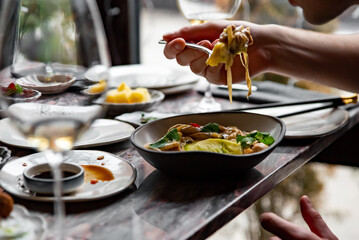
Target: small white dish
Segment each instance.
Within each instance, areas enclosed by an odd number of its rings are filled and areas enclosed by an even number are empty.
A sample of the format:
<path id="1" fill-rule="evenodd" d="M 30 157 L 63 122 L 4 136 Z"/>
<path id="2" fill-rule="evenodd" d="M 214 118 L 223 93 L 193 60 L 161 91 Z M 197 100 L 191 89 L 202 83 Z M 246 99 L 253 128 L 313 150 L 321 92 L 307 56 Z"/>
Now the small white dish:
<path id="1" fill-rule="evenodd" d="M 29 88 L 39 91 L 44 94 L 53 94 L 62 92 L 69 88 L 76 80 L 76 77 L 74 77 L 69 75 L 65 75 L 55 74 L 57 75 L 52 75 L 48 77 L 47 76 L 39 75 L 31 75 L 20 78 L 15 81 L 16 83 L 22 87 Z"/>
<path id="2" fill-rule="evenodd" d="M 161 102 L 162 102 L 165 96 L 162 92 L 155 90 L 149 90 L 151 96 L 151 100 L 147 102 L 137 103 L 109 103 L 105 102 L 105 95 L 93 101 L 94 103 L 102 105 L 106 110 L 108 115 L 112 116 L 116 116 L 122 113 L 138 111 L 150 110 L 156 106 Z"/>
<path id="3" fill-rule="evenodd" d="M 42 94 L 38 91 L 33 89 L 23 87 L 23 93 L 19 94 L 17 94 L 14 96 L 7 96 L 5 97 L 6 101 L 11 102 L 9 103 L 14 103 L 29 102 L 34 101 L 40 98 Z M 5 89 L 4 86 L 3 89 Z"/>
<path id="4" fill-rule="evenodd" d="M 121 122 L 116 120 L 106 119 L 97 119 L 85 133 L 78 140 L 75 144 L 74 148 L 82 148 L 99 146 L 121 142 L 129 139 L 130 135 L 134 131 L 134 127 L 127 123 Z M 7 118 L 0 120 L 0 141 L 9 145 L 19 147 L 28 148 L 32 148 L 24 137 L 11 123 L 10 119 Z"/>
<path id="5" fill-rule="evenodd" d="M 106 90 L 105 90 L 101 92 L 91 93 L 89 90 L 89 88 L 87 88 L 80 91 L 80 92 L 85 95 L 91 97 L 98 97 L 102 95 L 102 94 L 106 92 Z"/>
<path id="6" fill-rule="evenodd" d="M 108 169 L 112 174 L 114 179 L 110 181 L 99 181 L 95 184 L 91 184 L 90 182 L 86 182 L 73 192 L 62 196 L 62 200 L 66 202 L 76 202 L 91 201 L 105 198 L 119 193 L 125 190 L 133 184 L 136 178 L 136 170 L 134 166 L 122 158 L 107 152 L 92 150 L 73 150 L 66 153 L 64 163 L 70 163 L 80 165 L 96 165 Z M 20 198 L 38 201 L 50 202 L 54 201 L 54 196 L 42 195 L 30 191 L 24 186 L 23 177 L 24 170 L 38 164 L 48 163 L 46 158 L 42 152 L 9 161 L 0 172 L 0 181 L 1 187 L 9 193 Z"/>

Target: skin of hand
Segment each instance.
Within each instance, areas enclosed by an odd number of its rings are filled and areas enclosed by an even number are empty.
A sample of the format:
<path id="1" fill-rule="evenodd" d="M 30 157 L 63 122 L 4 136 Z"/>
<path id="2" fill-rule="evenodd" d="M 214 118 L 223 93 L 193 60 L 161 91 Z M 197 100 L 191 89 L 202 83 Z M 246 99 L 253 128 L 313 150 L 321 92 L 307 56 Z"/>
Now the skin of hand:
<path id="1" fill-rule="evenodd" d="M 170 59 L 176 58 L 178 64 L 185 66 L 189 66 L 193 72 L 201 76 L 206 77 L 208 81 L 217 84 L 226 84 L 226 72 L 224 68 L 224 64 L 221 64 L 216 67 L 211 67 L 207 66 L 206 62 L 208 55 L 198 50 L 191 49 L 185 47 L 185 41 L 195 42 L 208 48 L 212 49 L 219 37 L 225 27 L 231 24 L 239 25 L 243 22 L 225 21 L 209 22 L 202 24 L 185 27 L 175 32 L 166 34 L 162 38 L 168 42 L 165 47 L 164 52 L 165 56 Z M 250 72 L 252 76 L 265 72 L 267 69 L 267 62 L 265 49 L 258 47 L 252 47 L 247 49 L 250 57 Z M 265 30 L 262 26 L 249 23 L 242 24 L 251 27 L 251 34 L 253 38 L 258 40 L 253 44 L 257 46 L 266 39 L 264 39 L 265 34 L 259 32 Z M 232 69 L 236 69 L 236 71 L 232 71 L 233 79 L 237 79 L 237 82 L 244 81 L 244 67 L 243 67 L 239 57 L 235 57 Z"/>
<path id="2" fill-rule="evenodd" d="M 216 67 L 210 67 L 206 65 L 207 55 L 199 50 L 195 50 L 185 47 L 184 41 L 195 42 L 212 49 L 220 34 L 227 25 L 233 24 L 237 26 L 242 25 L 249 27 L 254 41 L 248 48 L 250 77 L 254 77 L 265 72 L 269 72 L 296 78 L 310 80 L 353 92 L 359 92 L 359 84 L 358 75 L 359 71 L 357 65 L 359 61 L 359 34 L 338 35 L 334 34 L 327 34 L 275 25 L 259 25 L 251 23 L 239 21 L 218 21 L 185 27 L 177 31 L 163 35 L 163 39 L 168 42 L 164 49 L 165 56 L 170 59 L 176 59 L 179 64 L 184 66 L 189 65 L 192 71 L 197 74 L 206 78 L 210 82 L 216 84 L 226 84 L 226 75 L 223 64 Z M 233 83 L 241 82 L 245 80 L 244 68 L 241 63 L 238 55 L 234 60 L 232 68 Z"/>
<path id="3" fill-rule="evenodd" d="M 277 236 L 270 239 L 272 240 L 276 239 L 289 240 L 338 240 L 338 238 L 333 234 L 324 221 L 319 213 L 315 210 L 310 201 L 308 197 L 304 195 L 300 200 L 301 213 L 305 221 L 309 227 L 310 231 L 295 225 L 281 218 L 273 213 L 265 213 L 261 215 L 260 222 L 263 228 Z"/>

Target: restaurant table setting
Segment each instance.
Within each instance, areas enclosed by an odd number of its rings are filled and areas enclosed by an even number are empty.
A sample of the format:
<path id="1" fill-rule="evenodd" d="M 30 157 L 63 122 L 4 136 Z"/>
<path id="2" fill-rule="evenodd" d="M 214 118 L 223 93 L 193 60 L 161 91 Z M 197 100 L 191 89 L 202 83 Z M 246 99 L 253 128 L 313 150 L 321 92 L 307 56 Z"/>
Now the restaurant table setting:
<path id="1" fill-rule="evenodd" d="M 306 92 L 310 97 L 293 98 L 289 101 L 282 100 L 270 103 L 258 104 L 256 100 L 252 103 L 251 96 L 247 102 L 236 101 L 232 104 L 225 98 L 217 99 L 228 108 L 222 111 L 210 113 L 182 113 L 176 106 L 191 101 L 192 97 L 199 99 L 201 91 L 193 89 L 180 91 L 180 94 L 166 94 L 161 92 L 162 98 L 150 108 L 144 109 L 134 106 L 118 112 L 108 112 L 104 118 L 97 119 L 75 144 L 74 149 L 66 153 L 63 162 L 82 166 L 91 165 L 102 167 L 110 171 L 113 176 L 112 181 L 100 181 L 93 185 L 90 179 L 72 192 L 61 197 L 67 205 L 82 203 L 86 211 L 80 214 L 75 210 L 66 217 L 74 226 L 67 226 L 69 232 L 73 232 L 84 223 L 82 216 L 89 216 L 101 219 L 97 216 L 111 212 L 111 206 L 122 204 L 117 213 L 125 215 L 115 217 L 114 222 L 125 221 L 124 225 L 131 229 L 136 228 L 138 224 L 159 234 L 180 238 L 167 224 L 157 222 L 156 215 L 148 217 L 147 208 L 139 199 L 154 191 L 165 184 L 151 178 L 156 175 L 164 181 L 184 181 L 193 183 L 205 181 L 212 185 L 212 179 L 221 179 L 236 185 L 239 181 L 243 182 L 237 187 L 241 194 L 228 196 L 228 201 L 235 201 L 239 203 L 245 199 L 253 201 L 270 189 L 269 185 L 276 184 L 290 172 L 302 166 L 309 158 L 292 162 L 302 153 L 307 153 L 305 145 L 288 142 L 290 140 L 309 139 L 313 146 L 325 136 L 331 136 L 347 126 L 351 119 L 349 112 L 339 106 L 345 103 L 335 102 L 336 97 L 288 86 L 265 82 L 264 85 L 277 87 L 276 91 L 292 92 L 294 96 L 302 96 Z M 221 153 L 201 152 L 160 152 L 144 148 L 145 143 L 154 142 L 162 137 L 170 127 L 178 123 L 193 123 L 204 125 L 209 122 L 214 122 L 226 126 L 237 126 L 242 129 L 266 132 L 275 138 L 275 143 L 261 152 L 247 155 L 229 155 Z M 48 213 L 39 213 L 30 201 L 27 205 L 23 200 L 30 200 L 34 202 L 49 203 L 54 201 L 54 196 L 33 192 L 24 183 L 24 170 L 47 162 L 43 153 L 30 153 L 32 147 L 17 129 L 13 127 L 9 118 L 2 118 L 0 122 L 0 141 L 14 151 L 14 158 L 9 161 L 0 172 L 1 187 L 18 201 L 27 206 L 32 214 L 49 217 Z M 80 92 L 80 88 L 69 88 L 55 94 L 46 94 L 34 102 L 56 104 L 58 102 L 75 104 L 87 98 L 95 104 L 104 105 L 98 100 L 106 96 L 91 97 Z M 218 224 L 209 221 L 205 225 L 194 228 L 178 222 L 174 223 L 180 232 L 190 230 L 195 232 L 182 239 L 206 236 L 220 227 L 219 221 L 230 219 L 217 211 L 228 210 L 215 195 L 211 195 L 212 200 L 217 201 L 218 207 L 211 210 L 213 217 L 218 218 Z M 136 235 L 141 236 L 144 232 L 129 233 L 123 226 L 114 231 L 122 236 Z M 104 218 L 105 225 L 101 229 L 105 232 L 115 227 L 108 218 Z M 185 218 L 189 217 L 187 213 L 171 205 L 163 206 L 172 208 L 179 215 Z M 90 210 L 95 202 L 104 201 L 105 206 L 95 211 Z M 187 185 L 180 184 L 178 191 L 182 198 Z M 53 223 L 45 220 L 46 229 L 53 229 Z M 179 200 L 181 205 L 189 207 L 186 200 Z M 150 186 L 143 193 L 142 188 L 145 183 Z M 259 83 L 255 82 L 258 92 L 262 91 Z M 156 210 L 160 215 L 163 210 L 159 205 Z M 259 195 L 254 192 L 259 189 L 265 189 Z M 26 152 L 23 156 L 15 157 L 20 152 Z M 236 214 L 247 208 L 245 204 Z M 132 211 L 124 210 L 123 206 L 128 206 Z M 290 167 L 286 167 L 285 161 L 291 162 Z M 90 225 L 87 234 L 96 225 Z M 163 201 L 159 198 L 147 201 Z M 279 175 L 273 179 L 273 172 Z M 110 66 L 108 73 L 114 72 Z M 130 74 L 125 79 L 130 82 Z M 133 65 L 137 69 L 142 65 Z M 114 203 L 112 199 L 117 199 L 118 203 Z M 122 67 L 115 67 L 115 72 Z M 195 217 L 194 222 L 201 221 Z M 198 202 L 198 207 L 204 207 Z M 146 71 L 151 67 L 145 66 Z M 137 71 L 130 73 L 137 75 Z"/>
<path id="2" fill-rule="evenodd" d="M 197 112 L 182 112 L 184 106 L 199 102 L 206 94 L 199 77 L 186 68 L 158 65 L 135 64 L 112 66 L 100 17 L 95 1 L 74 1 L 71 7 L 46 1 L 48 13 L 41 17 L 25 2 L 18 13 L 19 29 L 13 64 L 2 70 L 0 100 L 0 197 L 8 200 L 9 215 L 0 219 L 0 238 L 31 240 L 57 239 L 205 239 L 231 220 L 354 127 L 359 122 L 359 110 L 356 106 L 357 96 L 339 97 L 268 81 L 253 81 L 253 94 L 247 98 L 248 88 L 242 84 L 234 85 L 232 104 L 226 86 L 212 88 L 216 103 L 220 104 L 221 111 Z M 31 17 L 38 21 L 38 28 L 26 25 Z M 1 7 L 0 19 L 7 16 Z M 12 5 L 15 1 L 1 1 L 0 5 L 6 3 Z M 238 9 L 240 1 L 233 1 Z"/>

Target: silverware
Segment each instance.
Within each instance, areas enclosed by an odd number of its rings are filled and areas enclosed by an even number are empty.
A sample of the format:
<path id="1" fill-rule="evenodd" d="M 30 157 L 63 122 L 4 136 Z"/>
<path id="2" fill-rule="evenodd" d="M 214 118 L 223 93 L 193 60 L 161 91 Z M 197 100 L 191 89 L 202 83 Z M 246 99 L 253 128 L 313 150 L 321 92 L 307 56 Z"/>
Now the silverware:
<path id="1" fill-rule="evenodd" d="M 212 53 L 212 50 L 209 49 L 205 47 L 194 43 L 190 43 L 186 42 L 185 45 L 190 48 L 200 50 L 204 52 L 209 55 Z M 157 43 L 162 44 L 167 44 L 167 43 L 165 40 L 161 40 Z"/>
<path id="2" fill-rule="evenodd" d="M 303 100 L 290 102 L 280 103 L 276 103 L 264 104 L 259 106 L 244 108 L 232 109 L 228 111 L 233 112 L 240 112 L 244 111 L 257 110 L 273 108 L 273 111 L 276 111 L 275 108 L 284 107 L 294 106 L 307 105 L 313 104 L 313 107 L 308 109 L 298 110 L 288 113 L 280 113 L 275 115 L 278 117 L 285 117 L 305 113 L 317 110 L 325 109 L 331 107 L 336 107 L 344 105 L 352 104 L 352 105 L 356 104 L 358 100 L 358 94 L 352 94 L 354 95 L 342 96 L 336 96 L 323 98 Z M 323 103 L 319 106 L 317 104 L 319 103 Z"/>
<path id="3" fill-rule="evenodd" d="M 233 84 L 232 86 L 232 90 L 247 91 L 248 91 L 248 89 L 247 85 L 241 84 Z M 219 89 L 223 89 L 227 90 L 228 88 L 228 86 L 226 85 L 221 85 L 217 86 Z M 254 92 L 258 90 L 258 88 L 256 86 L 252 85 L 252 90 L 251 88 L 252 92 Z"/>

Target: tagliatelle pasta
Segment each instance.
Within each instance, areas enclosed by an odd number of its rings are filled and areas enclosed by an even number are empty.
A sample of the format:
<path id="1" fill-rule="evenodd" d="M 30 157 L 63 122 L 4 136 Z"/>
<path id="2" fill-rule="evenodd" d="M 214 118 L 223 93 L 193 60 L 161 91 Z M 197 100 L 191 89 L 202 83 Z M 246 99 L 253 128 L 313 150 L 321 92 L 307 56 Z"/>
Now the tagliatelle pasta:
<path id="1" fill-rule="evenodd" d="M 227 83 L 229 94 L 230 101 L 232 102 L 232 75 L 231 68 L 233 64 L 233 60 L 236 55 L 239 55 L 242 63 L 245 69 L 245 76 L 247 84 L 248 90 L 247 98 L 251 95 L 251 80 L 248 69 L 249 61 L 247 50 L 249 45 L 251 45 L 253 42 L 249 27 L 245 27 L 241 25 L 237 27 L 233 25 L 228 25 L 223 31 L 220 36 L 219 42 L 215 44 L 214 48 L 212 53 L 207 60 L 207 65 L 214 67 L 221 63 L 225 63 L 225 69 L 227 73 Z"/>

